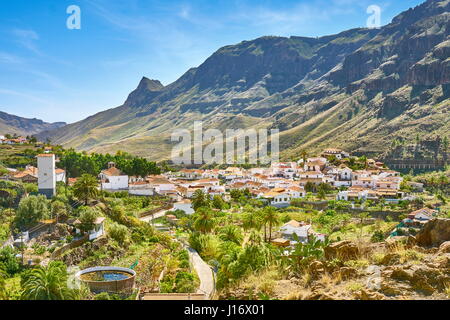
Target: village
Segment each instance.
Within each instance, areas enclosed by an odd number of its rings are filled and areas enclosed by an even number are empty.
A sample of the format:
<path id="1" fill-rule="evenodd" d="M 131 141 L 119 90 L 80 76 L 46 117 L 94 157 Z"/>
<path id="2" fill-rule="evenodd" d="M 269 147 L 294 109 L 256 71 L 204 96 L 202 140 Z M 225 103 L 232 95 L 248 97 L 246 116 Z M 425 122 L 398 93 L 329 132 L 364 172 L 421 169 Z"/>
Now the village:
<path id="1" fill-rule="evenodd" d="M 448 214 L 426 189 L 425 185 L 387 167 L 381 162 L 363 157 L 355 157 L 340 149 L 330 148 L 313 157 L 304 154 L 296 161 L 272 163 L 269 167 L 180 168 L 139 170 L 130 170 L 129 164 L 136 160 L 131 156 L 120 154 L 103 158 L 104 167 L 93 174 L 74 175 L 64 167 L 75 153 L 44 143 L 27 140 L 24 144 L 34 144 L 36 148 L 35 160 L 22 167 L 4 168 L 1 177 L 4 218 L 9 216 L 10 226 L 17 226 L 3 240 L 2 251 L 10 247 L 24 268 L 48 267 L 55 261 L 62 261 L 68 265 L 85 268 L 77 277 L 96 272 L 126 274 L 123 285 L 129 289 L 138 287 L 139 291 L 133 291 L 133 298 L 145 300 L 176 299 L 213 299 L 235 285 L 242 277 L 251 276 L 250 270 L 264 270 L 275 262 L 259 260 L 266 250 L 275 251 L 269 254 L 274 259 L 298 268 L 311 258 L 305 256 L 300 262 L 292 259 L 309 247 L 324 253 L 334 245 L 339 250 L 356 250 L 351 241 L 363 243 L 370 242 L 409 241 L 422 231 L 428 222 Z M 233 261 L 221 256 L 222 245 L 227 245 L 238 261 L 250 254 L 250 248 L 258 248 L 253 263 L 243 259 L 239 272 L 232 274 L 227 271 Z M 159 267 L 145 269 L 152 258 L 159 255 L 168 255 L 165 259 L 181 259 L 171 271 L 159 260 Z M 154 243 L 157 237 L 157 243 L 173 243 L 177 249 L 163 252 L 161 246 Z M 92 292 L 100 296 L 106 291 L 86 280 Z M 91 155 L 77 155 L 86 163 Z M 180 280 L 174 276 L 180 272 L 186 275 Z M 144 172 L 130 175 L 124 172 Z M 138 160 L 144 168 L 145 160 Z M 118 294 L 108 289 L 109 294 Z"/>
<path id="2" fill-rule="evenodd" d="M 200 191 L 212 200 L 217 196 L 226 201 L 231 201 L 230 193 L 234 190 L 248 191 L 251 197 L 276 208 L 285 208 L 298 199 L 322 201 L 332 200 L 347 201 L 354 207 L 364 208 L 364 204 L 368 201 L 372 203 L 398 204 L 402 201 L 414 201 L 423 189 L 423 184 L 410 182 L 414 190 L 414 195 L 401 190 L 403 179 L 399 172 L 387 169 L 383 163 L 370 159 L 365 160 L 364 169 L 354 171 L 343 162 L 337 165 L 330 163 L 329 158 L 335 163 L 350 158 L 350 153 L 337 149 L 327 149 L 318 157 L 301 159 L 297 162 L 282 162 L 272 163 L 270 167 L 245 169 L 237 167 L 229 167 L 225 169 L 182 169 L 178 171 L 140 177 L 126 175 L 112 162 L 108 163 L 108 168 L 98 174 L 98 189 L 110 192 L 126 192 L 134 196 L 161 196 L 167 198 L 173 205 L 173 210 L 180 210 L 189 215 L 194 213 L 191 200 Z M 37 183 L 39 192 L 49 198 L 56 196 L 56 186 L 58 182 L 66 183 L 66 170 L 55 167 L 58 160 L 51 152 L 52 147 L 44 147 L 44 153 L 37 156 L 38 168 L 29 165 L 19 171 L 11 169 L 9 173 L 0 179 L 18 181 L 25 183 Z M 294 232 L 305 241 L 313 235 L 324 242 L 326 235 L 314 232 L 310 224 L 304 221 L 290 221 L 280 229 L 283 238 L 273 240 L 274 244 L 288 245 Z M 438 212 L 430 209 L 410 213 L 402 225 L 412 225 L 432 219 Z M 68 178 L 67 183 L 73 186 L 78 178 Z M 169 213 L 168 218 L 177 219 Z"/>

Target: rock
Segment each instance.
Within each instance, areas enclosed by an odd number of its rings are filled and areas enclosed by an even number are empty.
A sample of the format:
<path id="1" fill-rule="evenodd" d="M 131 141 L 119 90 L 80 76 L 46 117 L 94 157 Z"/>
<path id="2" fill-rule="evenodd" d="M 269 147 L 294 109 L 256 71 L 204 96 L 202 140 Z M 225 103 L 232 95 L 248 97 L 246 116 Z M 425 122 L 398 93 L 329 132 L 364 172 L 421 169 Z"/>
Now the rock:
<path id="1" fill-rule="evenodd" d="M 316 279 L 318 278 L 325 273 L 325 268 L 322 262 L 318 261 L 314 261 L 310 263 L 309 267 L 309 271 L 313 278 Z"/>
<path id="2" fill-rule="evenodd" d="M 439 248 L 438 252 L 439 254 L 450 253 L 450 241 L 445 241 L 447 242 L 442 243 Z"/>
<path id="3" fill-rule="evenodd" d="M 381 282 L 380 285 L 379 291 L 385 295 L 390 296 L 399 296 L 406 295 L 410 289 L 410 285 L 405 283 L 394 281 L 386 277 L 383 277 Z"/>
<path id="4" fill-rule="evenodd" d="M 327 293 L 320 291 L 319 292 L 315 291 L 305 297 L 304 299 L 307 300 L 336 300 L 333 296 Z"/>
<path id="5" fill-rule="evenodd" d="M 342 280 L 347 280 L 353 278 L 358 277 L 358 272 L 355 268 L 347 267 L 342 267 L 337 271 L 333 273 L 333 276 L 336 277 L 341 277 Z"/>
<path id="6" fill-rule="evenodd" d="M 416 243 L 416 239 L 415 237 L 410 235 L 411 236 L 397 236 L 388 238 L 385 243 L 387 248 L 390 249 L 397 247 L 400 244 L 404 245 L 407 247 L 413 247 Z"/>
<path id="7" fill-rule="evenodd" d="M 392 265 L 400 263 L 400 255 L 396 253 L 387 253 L 383 258 L 381 262 L 382 265 Z"/>
<path id="8" fill-rule="evenodd" d="M 428 246 L 438 247 L 443 243 L 450 240 L 450 219 L 433 219 L 425 224 L 423 228 L 419 232 L 416 236 L 416 240 L 418 245 L 423 246 L 430 247 Z"/>
<path id="9" fill-rule="evenodd" d="M 448 253 L 444 254 L 442 254 L 438 256 L 436 256 L 433 262 L 435 263 L 438 268 L 443 269 L 447 269 L 448 271 L 446 272 L 450 273 L 450 254 Z"/>
<path id="10" fill-rule="evenodd" d="M 357 258 L 359 254 L 359 249 L 356 244 L 350 241 L 346 240 L 342 241 L 340 241 L 332 244 L 325 248 L 324 251 L 326 259 L 332 259 L 337 258 L 342 260 L 346 260 L 353 259 Z"/>
<path id="11" fill-rule="evenodd" d="M 416 266 L 414 272 L 410 281 L 411 286 L 417 291 L 422 292 L 427 295 L 431 295 L 436 291 L 441 291 L 445 289 L 446 284 L 450 279 L 450 275 L 444 275 L 440 270 L 422 266 Z"/>
<path id="12" fill-rule="evenodd" d="M 355 292 L 354 293 L 355 298 L 361 300 L 383 300 L 385 299 L 384 295 L 375 291 L 370 290 L 366 290 L 362 289 Z"/>
<path id="13" fill-rule="evenodd" d="M 413 277 L 413 272 L 410 270 L 406 269 L 402 267 L 397 267 L 392 270 L 391 277 L 393 279 L 403 281 L 408 281 L 412 279 Z"/>

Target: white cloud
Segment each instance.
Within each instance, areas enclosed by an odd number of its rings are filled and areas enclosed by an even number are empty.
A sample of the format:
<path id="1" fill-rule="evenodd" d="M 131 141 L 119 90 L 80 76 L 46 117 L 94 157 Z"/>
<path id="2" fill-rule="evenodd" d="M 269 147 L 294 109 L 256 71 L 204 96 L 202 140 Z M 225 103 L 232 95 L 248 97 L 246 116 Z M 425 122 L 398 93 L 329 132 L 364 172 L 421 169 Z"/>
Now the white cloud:
<path id="1" fill-rule="evenodd" d="M 38 48 L 36 44 L 36 43 L 40 38 L 38 34 L 38 33 L 33 30 L 21 29 L 13 29 L 11 32 L 14 37 L 15 35 L 15 41 L 25 48 L 40 56 L 44 55 L 43 54 Z"/>

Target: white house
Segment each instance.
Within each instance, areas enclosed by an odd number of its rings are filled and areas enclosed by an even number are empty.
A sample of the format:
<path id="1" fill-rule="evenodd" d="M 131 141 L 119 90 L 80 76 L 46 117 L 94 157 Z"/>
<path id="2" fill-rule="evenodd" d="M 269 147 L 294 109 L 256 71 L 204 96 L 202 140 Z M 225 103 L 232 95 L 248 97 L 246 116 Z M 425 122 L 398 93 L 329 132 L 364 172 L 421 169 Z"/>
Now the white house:
<path id="1" fill-rule="evenodd" d="M 320 241 L 325 241 L 326 235 L 324 234 L 318 233 L 313 230 L 311 225 L 303 222 L 299 222 L 295 220 L 291 220 L 280 228 L 280 232 L 283 238 L 291 241 L 291 244 L 295 244 L 297 242 L 294 237 L 294 233 L 298 238 L 299 242 L 306 243 L 313 237 Z"/>
<path id="2" fill-rule="evenodd" d="M 91 230 L 87 232 L 89 236 L 89 240 L 92 241 L 104 235 L 105 233 L 104 222 L 106 218 L 104 217 L 98 217 L 94 222 L 94 228 Z M 82 234 L 81 230 L 77 227 L 76 228 L 76 234 Z M 74 223 L 75 226 L 79 225 L 82 223 L 78 220 L 77 219 Z"/>
<path id="3" fill-rule="evenodd" d="M 374 177 L 360 177 L 356 180 L 353 180 L 352 182 L 352 186 L 356 186 L 366 188 L 373 188 L 375 185 L 376 178 Z"/>
<path id="4" fill-rule="evenodd" d="M 123 173 L 120 169 L 116 168 L 115 163 L 111 162 L 108 165 L 108 169 L 101 172 L 99 176 L 101 180 L 102 185 L 102 189 L 107 190 L 127 190 L 129 186 L 129 177 Z"/>
<path id="5" fill-rule="evenodd" d="M 280 188 L 276 188 L 264 194 L 263 197 L 264 198 L 268 200 L 270 205 L 279 208 L 286 207 L 290 205 L 291 199 L 291 194 L 284 189 Z"/>
<path id="6" fill-rule="evenodd" d="M 346 166 L 342 166 L 337 169 L 339 180 L 344 181 L 351 181 L 352 179 L 353 170 L 349 168 Z"/>
<path id="7" fill-rule="evenodd" d="M 161 176 L 149 176 L 148 179 L 150 186 L 154 188 L 155 192 L 161 194 L 175 190 L 175 184 L 171 181 Z"/>
<path id="8" fill-rule="evenodd" d="M 56 180 L 56 182 L 65 182 L 66 180 L 66 171 L 62 169 L 59 169 L 59 168 L 55 170 Z"/>
<path id="9" fill-rule="evenodd" d="M 433 218 L 437 213 L 437 211 L 435 210 L 430 209 L 426 207 L 421 209 L 420 209 L 410 213 L 408 216 L 408 218 L 414 220 L 427 221 L 433 219 Z"/>
<path id="10" fill-rule="evenodd" d="M 350 154 L 342 150 L 333 148 L 331 148 L 323 151 L 322 156 L 325 157 L 335 156 L 336 158 L 340 160 L 344 158 L 348 158 L 350 155 Z"/>
<path id="11" fill-rule="evenodd" d="M 303 243 L 307 243 L 308 241 L 308 233 L 311 228 L 311 225 L 310 225 L 293 220 L 291 220 L 280 228 L 280 234 L 281 232 L 283 238 L 285 239 L 292 240 L 290 241 L 295 240 L 293 235 L 296 234 L 298 238 L 299 241 Z"/>
<path id="12" fill-rule="evenodd" d="M 150 196 L 154 195 L 154 188 L 149 185 L 151 184 L 147 181 L 135 181 L 137 182 L 133 182 L 129 183 L 129 189 L 128 187 L 129 194 L 139 196 Z"/>
<path id="13" fill-rule="evenodd" d="M 285 189 L 290 194 L 291 198 L 291 199 L 295 199 L 302 198 L 306 196 L 306 192 L 304 188 L 302 187 L 296 186 L 292 186 Z"/>

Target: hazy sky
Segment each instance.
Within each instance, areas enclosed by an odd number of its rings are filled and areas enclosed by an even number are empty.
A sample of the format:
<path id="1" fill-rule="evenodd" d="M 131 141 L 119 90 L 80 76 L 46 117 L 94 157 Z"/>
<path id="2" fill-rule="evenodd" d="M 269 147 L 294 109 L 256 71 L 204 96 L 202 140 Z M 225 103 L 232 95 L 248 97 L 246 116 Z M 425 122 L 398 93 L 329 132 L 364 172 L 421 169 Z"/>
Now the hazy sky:
<path id="1" fill-rule="evenodd" d="M 232 44 L 266 35 L 287 36 L 319 36 L 337 33 L 354 27 L 365 27 L 368 16 L 366 11 L 369 5 L 378 5 L 382 10 L 381 21 L 383 25 L 388 23 L 400 12 L 420 4 L 422 0 L 222 0 L 163 1 L 143 0 L 0 0 L 0 110 L 29 118 L 35 117 L 48 121 L 59 121 L 74 122 L 100 111 L 121 105 L 143 76 L 160 80 L 165 85 L 174 81 L 190 68 L 198 66 L 215 51 L 222 46 Z M 81 30 L 70 30 L 66 27 L 67 9 L 72 4 L 81 8 Z"/>

